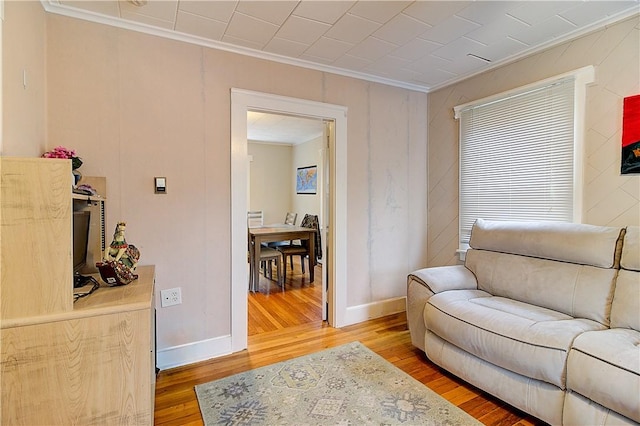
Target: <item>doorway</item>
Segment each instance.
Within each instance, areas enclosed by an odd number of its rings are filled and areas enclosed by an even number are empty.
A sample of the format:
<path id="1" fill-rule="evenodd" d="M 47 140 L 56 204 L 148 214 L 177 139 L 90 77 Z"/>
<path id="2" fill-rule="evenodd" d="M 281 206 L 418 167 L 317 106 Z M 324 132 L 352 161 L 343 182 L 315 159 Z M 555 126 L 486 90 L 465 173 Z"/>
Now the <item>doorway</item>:
<path id="1" fill-rule="evenodd" d="M 328 222 L 329 178 L 329 142 L 333 137 L 333 121 L 298 115 L 286 115 L 254 110 L 249 110 L 247 117 L 247 129 L 249 168 L 249 182 L 248 211 L 262 211 L 265 225 L 282 223 L 288 214 L 294 213 L 294 224 L 300 225 L 307 214 L 319 217 L 320 245 L 315 249 L 320 256 L 313 285 L 319 292 L 306 290 L 302 293 L 309 295 L 296 294 L 307 282 L 301 265 L 293 266 L 293 262 L 302 264 L 297 256 L 293 256 L 283 263 L 283 267 L 292 270 L 285 275 L 290 278 L 285 284 L 290 292 L 285 292 L 274 298 L 282 300 L 285 310 L 276 306 L 266 310 L 260 306 L 259 300 L 268 305 L 273 302 L 252 293 L 249 298 L 249 327 L 252 334 L 252 318 L 266 326 L 254 328 L 253 332 L 265 328 L 270 329 L 270 323 L 277 328 L 283 327 L 271 313 L 287 311 L 286 306 L 293 307 L 296 302 L 308 306 L 308 312 L 293 309 L 290 313 L 298 312 L 298 316 L 292 316 L 285 323 L 295 324 L 299 321 L 307 321 L 312 318 L 327 320 L 327 275 L 322 273 L 322 265 L 327 266 L 323 255 L 326 251 Z M 313 169 L 315 186 L 303 190 L 297 187 L 297 177 L 300 172 L 306 173 Z M 258 282 L 259 291 L 281 290 L 280 286 L 274 286 L 273 275 Z M 319 307 L 321 315 L 316 314 Z"/>
<path id="2" fill-rule="evenodd" d="M 331 175 L 328 180 L 332 187 L 327 189 L 330 196 L 326 203 L 327 209 L 327 221 L 330 225 L 325 241 L 331 242 L 326 254 L 327 267 L 323 267 L 323 272 L 327 277 L 327 320 L 331 326 L 339 327 L 343 324 L 346 313 L 346 238 L 335 238 L 346 235 L 346 107 L 238 89 L 231 89 L 231 182 L 232 186 L 231 237 L 232 262 L 231 273 L 231 343 L 233 352 L 245 349 L 247 345 L 247 299 L 248 280 L 246 264 L 246 252 L 247 230 L 246 226 L 248 161 L 247 148 L 247 111 L 254 110 L 326 120 L 333 124 L 332 132 L 336 138 L 329 138 L 330 142 L 329 168 Z"/>

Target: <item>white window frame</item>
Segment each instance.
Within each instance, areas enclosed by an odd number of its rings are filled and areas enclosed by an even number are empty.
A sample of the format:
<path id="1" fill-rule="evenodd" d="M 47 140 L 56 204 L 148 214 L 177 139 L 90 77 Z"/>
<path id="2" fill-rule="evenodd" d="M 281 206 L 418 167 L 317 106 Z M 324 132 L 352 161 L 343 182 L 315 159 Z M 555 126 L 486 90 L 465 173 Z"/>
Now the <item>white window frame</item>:
<path id="1" fill-rule="evenodd" d="M 514 89 L 454 107 L 454 115 L 461 125 L 459 120 L 463 111 L 476 107 L 505 99 L 569 78 L 574 80 L 573 143 L 573 222 L 578 223 L 582 222 L 583 205 L 583 188 L 584 160 L 583 155 L 585 131 L 586 87 L 595 81 L 595 70 L 593 66 L 588 66 Z M 462 242 L 461 222 L 459 218 L 459 246 L 457 251 L 462 261 L 464 261 L 466 251 L 469 247 L 467 243 Z M 462 152 L 462 129 L 460 128 L 459 136 L 460 152 Z M 461 163 L 458 170 L 462 173 Z M 459 204 L 459 213 L 463 207 Z M 459 203 L 461 199 L 459 191 Z"/>

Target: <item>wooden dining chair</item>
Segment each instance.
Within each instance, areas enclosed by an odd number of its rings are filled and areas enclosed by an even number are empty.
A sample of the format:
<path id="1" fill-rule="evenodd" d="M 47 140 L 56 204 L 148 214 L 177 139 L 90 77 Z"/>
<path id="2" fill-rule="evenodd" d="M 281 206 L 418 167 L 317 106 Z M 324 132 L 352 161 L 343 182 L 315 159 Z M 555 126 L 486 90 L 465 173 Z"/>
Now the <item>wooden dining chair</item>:
<path id="1" fill-rule="evenodd" d="M 276 281 L 278 285 L 284 290 L 284 280 L 282 272 L 282 254 L 277 250 L 272 248 L 266 247 L 261 247 L 260 254 L 260 263 L 262 266 L 264 278 L 273 279 L 272 272 L 272 262 L 275 261 L 276 265 Z M 269 293 L 269 287 L 267 287 L 267 293 Z M 259 290 L 259 286 L 255 287 Z"/>
<path id="2" fill-rule="evenodd" d="M 312 228 L 316 229 L 315 242 L 315 249 L 316 259 L 309 259 L 309 240 L 301 240 L 299 244 L 293 244 L 278 246 L 277 249 L 282 254 L 284 263 L 283 274 L 284 281 L 286 284 L 287 262 L 287 256 L 290 259 L 292 271 L 293 269 L 293 256 L 300 256 L 302 273 L 305 273 L 304 259 L 308 259 L 308 267 L 310 268 L 314 267 L 316 260 L 322 257 L 319 223 L 318 216 L 314 215 L 306 214 L 300 225 L 302 227 Z"/>
<path id="3" fill-rule="evenodd" d="M 286 214 L 284 223 L 288 225 L 295 225 L 295 224 L 297 217 L 297 213 L 291 212 L 287 212 Z"/>
<path id="4" fill-rule="evenodd" d="M 297 213 L 291 212 L 287 212 L 285 217 L 284 224 L 294 226 L 297 218 Z M 272 248 L 276 248 L 280 246 L 284 246 L 293 244 L 293 241 L 276 241 L 262 244 Z M 292 269 L 293 267 L 293 260 L 291 260 Z"/>
<path id="5" fill-rule="evenodd" d="M 259 210 L 260 211 L 248 211 L 247 214 L 247 226 L 250 228 L 256 227 L 263 226 L 263 211 Z"/>

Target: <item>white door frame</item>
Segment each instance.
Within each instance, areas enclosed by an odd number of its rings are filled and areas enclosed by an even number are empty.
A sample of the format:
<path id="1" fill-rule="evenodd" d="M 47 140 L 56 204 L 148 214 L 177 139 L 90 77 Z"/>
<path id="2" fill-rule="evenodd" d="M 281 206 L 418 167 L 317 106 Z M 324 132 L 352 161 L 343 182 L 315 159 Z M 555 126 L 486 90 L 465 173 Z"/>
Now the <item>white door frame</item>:
<path id="1" fill-rule="evenodd" d="M 333 151 L 333 169 L 329 180 L 332 184 L 330 205 L 332 210 L 330 219 L 333 249 L 329 252 L 332 275 L 329 279 L 328 297 L 329 301 L 328 323 L 336 328 L 346 324 L 346 275 L 347 253 L 346 249 L 347 151 L 347 107 L 239 89 L 232 87 L 231 92 L 231 336 L 231 348 L 233 353 L 247 348 L 248 334 L 248 319 L 247 296 L 248 289 L 247 248 L 247 226 L 246 222 L 247 202 L 248 156 L 247 141 L 247 112 L 252 109 L 270 112 L 333 120 L 335 124 L 335 145 Z"/>

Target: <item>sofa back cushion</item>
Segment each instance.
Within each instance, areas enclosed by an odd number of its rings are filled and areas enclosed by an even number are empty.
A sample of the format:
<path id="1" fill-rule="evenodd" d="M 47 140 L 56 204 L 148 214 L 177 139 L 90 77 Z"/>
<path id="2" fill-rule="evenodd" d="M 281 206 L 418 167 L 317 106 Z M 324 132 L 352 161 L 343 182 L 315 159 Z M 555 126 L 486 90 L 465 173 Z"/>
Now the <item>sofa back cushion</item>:
<path id="1" fill-rule="evenodd" d="M 621 269 L 617 278 L 611 314 L 611 327 L 622 328 L 629 328 L 640 331 L 640 227 L 628 227 L 625 234 L 620 265 Z"/>
<path id="2" fill-rule="evenodd" d="M 527 256 L 606 268 L 618 268 L 618 261 L 616 248 L 621 242 L 621 228 L 569 223 L 551 222 L 514 222 L 477 219 L 472 229 L 470 244 L 472 248 Z"/>
<path id="3" fill-rule="evenodd" d="M 614 284 L 617 270 L 562 262 L 483 250 L 472 249 L 467 252 L 465 266 L 476 275 L 479 289 L 494 295 L 512 299 L 561 312 L 572 317 L 591 319 L 608 327 L 612 300 Z"/>
<path id="4" fill-rule="evenodd" d="M 470 244 L 472 248 L 467 252 L 465 264 L 477 277 L 478 288 L 497 296 L 506 297 L 565 313 L 573 317 L 592 319 L 606 326 L 609 324 L 615 279 L 619 262 L 616 250 L 620 243 L 621 228 L 560 223 L 506 222 L 490 221 L 479 219 L 473 226 Z"/>

